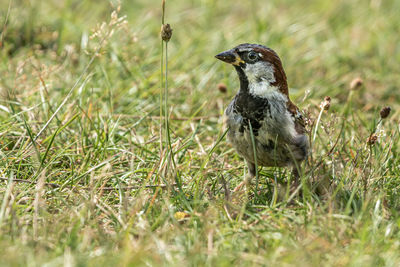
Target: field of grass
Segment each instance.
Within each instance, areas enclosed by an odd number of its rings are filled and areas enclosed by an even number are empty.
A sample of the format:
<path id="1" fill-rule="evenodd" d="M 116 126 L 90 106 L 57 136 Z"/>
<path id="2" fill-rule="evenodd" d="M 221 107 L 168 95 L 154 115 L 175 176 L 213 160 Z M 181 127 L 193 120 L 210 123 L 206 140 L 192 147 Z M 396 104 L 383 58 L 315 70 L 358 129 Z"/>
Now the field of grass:
<path id="1" fill-rule="evenodd" d="M 400 266 L 400 148 L 399 144 L 400 72 L 400 0 L 319 0 L 249 1 L 175 0 L 166 2 L 165 22 L 171 24 L 174 33 L 163 53 L 160 33 L 162 16 L 161 1 L 140 0 L 116 2 L 87 0 L 79 1 L 0 0 L 0 266 L 255 266 L 263 264 L 270 266 Z M 304 167 L 302 196 L 290 199 L 284 183 L 290 172 L 283 168 L 265 168 L 261 170 L 258 187 L 242 199 L 231 199 L 229 192 L 245 177 L 245 164 L 223 138 L 222 112 L 238 89 L 239 84 L 233 68 L 216 60 L 213 55 L 244 42 L 259 43 L 271 47 L 281 56 L 288 78 L 291 99 L 307 114 L 312 143 L 312 154 Z M 168 56 L 168 98 L 166 102 L 161 74 L 161 55 Z M 165 107 L 169 117 L 169 143 L 165 129 L 166 119 L 161 115 L 160 104 Z M 393 109 L 388 118 L 380 120 L 380 109 L 388 105 Z M 332 98 L 330 109 L 321 111 L 320 105 L 326 95 Z"/>

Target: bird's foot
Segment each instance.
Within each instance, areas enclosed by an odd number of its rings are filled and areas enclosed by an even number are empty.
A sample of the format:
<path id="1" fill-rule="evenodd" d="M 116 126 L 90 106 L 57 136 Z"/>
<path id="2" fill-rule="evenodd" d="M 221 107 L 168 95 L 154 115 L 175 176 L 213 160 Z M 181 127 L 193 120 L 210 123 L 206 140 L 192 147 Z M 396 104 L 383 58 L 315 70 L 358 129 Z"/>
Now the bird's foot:
<path id="1" fill-rule="evenodd" d="M 248 191 L 250 189 L 251 183 L 253 176 L 249 174 L 248 174 L 242 182 L 234 188 L 233 193 L 241 191 Z"/>
<path id="2" fill-rule="evenodd" d="M 247 188 L 248 186 L 246 181 L 242 181 L 240 184 L 235 187 L 233 191 L 234 193 L 237 192 L 242 191 L 242 190 Z"/>
<path id="3" fill-rule="evenodd" d="M 251 177 L 246 176 L 246 178 L 238 185 L 233 189 L 231 196 L 232 196 L 231 199 L 232 204 L 238 205 L 240 206 L 248 200 L 248 198 L 251 186 Z"/>
<path id="4" fill-rule="evenodd" d="M 250 184 L 249 179 L 245 179 L 232 190 L 231 192 L 229 200 L 225 203 L 224 208 L 230 218 L 235 218 L 241 214 L 242 214 L 244 205 L 246 205 L 247 202 L 249 198 Z"/>

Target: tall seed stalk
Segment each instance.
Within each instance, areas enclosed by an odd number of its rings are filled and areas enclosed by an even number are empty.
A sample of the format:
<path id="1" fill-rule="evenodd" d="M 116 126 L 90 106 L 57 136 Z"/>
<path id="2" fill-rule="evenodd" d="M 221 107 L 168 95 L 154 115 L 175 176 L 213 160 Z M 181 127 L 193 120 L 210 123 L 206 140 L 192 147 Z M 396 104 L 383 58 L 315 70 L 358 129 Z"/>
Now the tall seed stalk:
<path id="1" fill-rule="evenodd" d="M 171 142 L 168 111 L 168 42 L 172 35 L 172 30 L 169 24 L 165 24 L 165 5 L 166 1 L 162 0 L 162 16 L 161 39 L 161 75 L 160 98 L 160 155 L 162 156 L 164 150 L 163 147 L 162 125 L 163 123 L 161 118 L 165 119 L 164 120 L 164 128 L 165 142 L 166 146 L 165 149 L 167 160 L 166 170 L 168 171 L 171 160 L 174 166 L 175 166 Z M 164 61 L 165 63 L 165 76 L 164 73 Z M 165 48 L 165 53 L 163 52 Z"/>
<path id="2" fill-rule="evenodd" d="M 161 49 L 160 70 L 160 104 L 159 102 L 160 110 L 160 126 L 159 124 L 160 130 L 160 158 L 162 157 L 163 151 L 163 136 L 162 132 L 163 126 L 163 99 L 164 83 L 163 85 L 164 77 L 164 69 L 163 71 L 164 65 L 164 41 L 161 37 Z M 162 20 L 161 35 L 162 33 L 165 17 L 165 1 L 163 0 L 162 3 Z"/>

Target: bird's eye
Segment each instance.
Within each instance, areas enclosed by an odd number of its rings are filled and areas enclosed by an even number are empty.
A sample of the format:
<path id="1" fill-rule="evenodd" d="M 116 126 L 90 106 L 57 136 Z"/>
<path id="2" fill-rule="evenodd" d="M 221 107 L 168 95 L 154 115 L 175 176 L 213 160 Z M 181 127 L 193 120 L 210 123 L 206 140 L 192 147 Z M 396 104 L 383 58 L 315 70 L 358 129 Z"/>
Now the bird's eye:
<path id="1" fill-rule="evenodd" d="M 249 60 L 249 61 L 254 62 L 258 59 L 258 57 L 257 53 L 253 52 L 255 51 L 250 51 L 247 56 Z"/>

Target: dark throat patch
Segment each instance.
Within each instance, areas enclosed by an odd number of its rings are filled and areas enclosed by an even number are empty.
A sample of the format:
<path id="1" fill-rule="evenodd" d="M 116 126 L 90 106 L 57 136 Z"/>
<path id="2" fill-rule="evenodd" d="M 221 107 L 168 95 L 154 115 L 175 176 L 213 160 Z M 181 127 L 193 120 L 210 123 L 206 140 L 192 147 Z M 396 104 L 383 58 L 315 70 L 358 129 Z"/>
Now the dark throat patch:
<path id="1" fill-rule="evenodd" d="M 263 98 L 254 96 L 249 93 L 249 83 L 247 78 L 245 74 L 240 66 L 234 66 L 238 74 L 240 82 L 240 88 L 239 93 L 235 96 L 234 103 L 234 112 L 240 114 L 243 118 L 242 124 L 239 129 L 241 133 L 249 129 L 249 122 L 253 130 L 254 137 L 258 135 L 258 131 L 261 127 L 262 122 L 264 117 L 269 113 L 270 109 L 270 104 L 268 100 Z"/>

